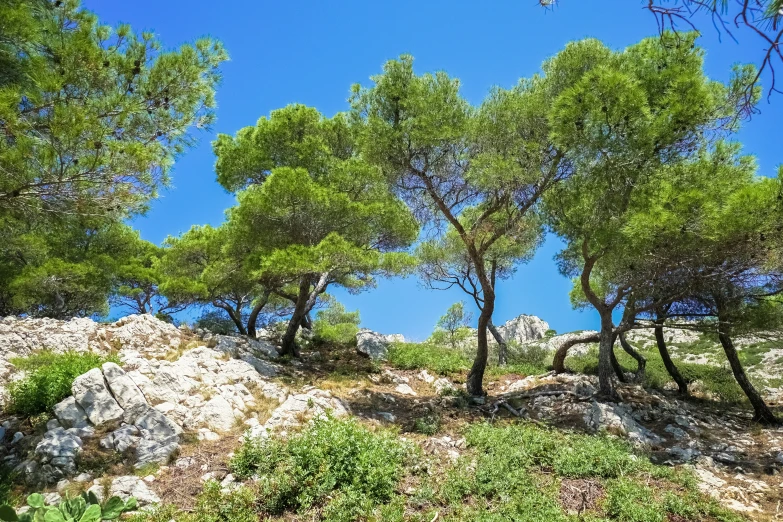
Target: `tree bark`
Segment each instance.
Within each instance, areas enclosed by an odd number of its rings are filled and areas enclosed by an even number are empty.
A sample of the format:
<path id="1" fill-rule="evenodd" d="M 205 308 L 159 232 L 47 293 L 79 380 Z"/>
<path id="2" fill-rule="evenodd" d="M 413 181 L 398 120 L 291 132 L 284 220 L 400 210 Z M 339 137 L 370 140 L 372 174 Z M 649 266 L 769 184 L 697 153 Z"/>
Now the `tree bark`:
<path id="1" fill-rule="evenodd" d="M 553 364 L 553 370 L 557 373 L 565 373 L 567 370 L 564 363 L 569 349 L 573 346 L 577 344 L 596 342 L 600 342 L 600 336 L 597 332 L 596 334 L 589 334 L 582 337 L 577 337 L 564 341 L 557 349 L 554 355 Z"/>
<path id="2" fill-rule="evenodd" d="M 213 301 L 213 305 L 226 311 L 236 326 L 238 330 L 241 335 L 247 335 L 247 332 L 242 322 L 240 317 L 232 307 L 223 303 L 217 301 Z"/>
<path id="3" fill-rule="evenodd" d="M 601 317 L 601 328 L 599 334 L 599 358 L 598 363 L 599 393 L 606 398 L 614 399 L 618 398 L 615 388 L 614 378 L 615 370 L 612 360 L 613 359 L 614 327 L 610 310 L 599 310 Z"/>
<path id="4" fill-rule="evenodd" d="M 627 382 L 623 369 L 616 357 L 616 354 L 614 350 L 617 337 L 615 333 L 613 337 L 612 348 L 610 352 L 611 360 L 612 367 L 617 378 L 619 382 L 623 383 Z"/>
<path id="5" fill-rule="evenodd" d="M 719 320 L 719 338 L 730 365 L 735 378 L 752 405 L 754 410 L 754 421 L 767 425 L 776 425 L 780 423 L 748 378 L 740 361 L 735 347 L 732 340 L 725 327 L 725 323 Z"/>
<path id="6" fill-rule="evenodd" d="M 478 321 L 477 344 L 477 352 L 471 369 L 468 375 L 466 385 L 468 393 L 473 396 L 482 396 L 485 394 L 483 388 L 483 377 L 486 369 L 488 358 L 488 339 L 487 334 L 488 328 L 494 309 L 494 294 L 492 288 L 484 288 L 484 306 L 481 311 Z"/>
<path id="7" fill-rule="evenodd" d="M 620 333 L 619 336 L 620 344 L 624 351 L 636 360 L 637 364 L 637 369 L 635 373 L 634 380 L 635 382 L 639 382 L 643 381 L 646 369 L 646 358 L 629 344 L 626 339 L 624 333 Z"/>
<path id="8" fill-rule="evenodd" d="M 281 342 L 280 354 L 299 357 L 299 350 L 296 344 L 296 335 L 303 320 L 314 306 L 317 298 L 325 289 L 328 284 L 329 271 L 320 275 L 319 280 L 315 283 L 314 288 L 310 291 L 311 283 L 311 276 L 303 277 L 300 281 L 300 285 L 294 310 L 284 335 Z"/>
<path id="9" fill-rule="evenodd" d="M 663 329 L 664 317 L 658 317 L 655 321 L 654 332 L 659 353 L 667 371 L 678 387 L 678 393 L 685 396 L 689 395 L 688 384 L 672 360 L 665 341 Z"/>
<path id="10" fill-rule="evenodd" d="M 257 322 L 258 316 L 269 300 L 270 292 L 266 291 L 262 297 L 252 310 L 248 318 L 247 327 L 247 335 L 254 339 L 257 337 Z"/>
<path id="11" fill-rule="evenodd" d="M 508 357 L 507 350 L 507 343 L 502 336 L 499 331 L 494 325 L 490 318 L 490 320 L 488 323 L 488 328 L 490 332 L 499 346 L 498 351 L 498 366 L 506 366 Z"/>

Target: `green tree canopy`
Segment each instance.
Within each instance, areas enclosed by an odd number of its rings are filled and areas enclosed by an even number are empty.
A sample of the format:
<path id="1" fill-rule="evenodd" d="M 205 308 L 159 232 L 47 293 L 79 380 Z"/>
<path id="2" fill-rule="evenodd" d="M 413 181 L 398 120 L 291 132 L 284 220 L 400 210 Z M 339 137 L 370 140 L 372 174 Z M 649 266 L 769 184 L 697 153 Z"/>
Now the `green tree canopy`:
<path id="1" fill-rule="evenodd" d="M 460 94 L 458 81 L 443 73 L 418 75 L 414 73 L 412 56 L 404 56 L 386 63 L 382 74 L 372 78 L 374 85 L 368 88 L 354 87 L 352 119 L 357 123 L 360 147 L 365 158 L 379 167 L 400 196 L 407 201 L 417 216 L 435 228 L 452 227 L 470 262 L 483 302 L 478 322 L 477 354 L 468 377 L 467 389 L 473 395 L 483 395 L 482 383 L 488 355 L 487 332 L 493 314 L 496 293 L 489 260 L 494 245 L 519 228 L 519 224 L 535 207 L 545 190 L 570 173 L 567 161 L 551 145 L 547 114 L 551 101 L 546 90 L 553 88 L 538 78 L 525 82 L 510 90 L 494 89 L 479 108 L 472 107 Z"/>
<path id="2" fill-rule="evenodd" d="M 162 280 L 160 290 L 170 302 L 188 305 L 215 307 L 225 312 L 234 324 L 239 333 L 255 337 L 259 316 L 266 307 L 271 308 L 280 303 L 272 303 L 272 285 L 265 286 L 253 275 L 245 255 L 247 250 L 239 252 L 228 250 L 229 232 L 226 225 L 216 228 L 207 225 L 193 227 L 181 236 L 167 238 L 164 244 L 165 250 L 158 267 Z"/>
<path id="3" fill-rule="evenodd" d="M 59 2 L 3 0 L 0 18 L 0 150 L 0 225 L 7 224 L 8 216 L 38 219 L 66 215 L 124 215 L 140 211 L 166 180 L 175 156 L 193 141 L 188 130 L 208 126 L 214 118 L 214 89 L 219 79 L 218 66 L 227 56 L 220 43 L 206 38 L 167 52 L 151 33 L 136 34 L 125 24 L 114 29 L 100 24 L 95 15 L 79 7 L 79 0 L 64 0 Z"/>
<path id="4" fill-rule="evenodd" d="M 636 281 L 649 281 L 666 272 L 667 267 L 648 254 L 652 245 L 643 243 L 627 233 L 635 218 L 665 196 L 668 187 L 678 190 L 677 165 L 709 149 L 719 133 L 731 129 L 737 92 L 751 71 L 740 67 L 734 82 L 728 86 L 708 79 L 703 72 L 703 52 L 694 45 L 695 35 L 675 36 L 668 33 L 659 38 L 650 38 L 619 52 L 612 52 L 595 40 L 576 42 L 545 65 L 545 73 L 562 66 L 573 67 L 573 57 L 586 54 L 593 56 L 591 69 L 577 68 L 578 75 L 554 102 L 550 117 L 555 144 L 575 165 L 575 173 L 568 181 L 557 186 L 547 197 L 547 209 L 552 229 L 566 241 L 567 247 L 560 258 L 563 273 L 579 279 L 582 295 L 601 316 L 601 337 L 599 353 L 599 374 L 602 394 L 613 395 L 611 352 L 615 334 L 612 313 L 632 295 Z"/>

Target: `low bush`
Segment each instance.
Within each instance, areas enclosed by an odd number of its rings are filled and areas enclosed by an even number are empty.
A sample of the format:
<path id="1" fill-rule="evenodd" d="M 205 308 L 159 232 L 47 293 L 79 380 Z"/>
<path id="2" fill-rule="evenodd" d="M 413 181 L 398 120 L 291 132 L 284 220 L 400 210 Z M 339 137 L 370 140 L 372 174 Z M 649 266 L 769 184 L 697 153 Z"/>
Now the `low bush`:
<path id="1" fill-rule="evenodd" d="M 374 507 L 390 500 L 404 471 L 404 464 L 411 451 L 410 447 L 401 443 L 392 431 L 372 431 L 352 419 L 318 418 L 305 430 L 286 439 L 252 439 L 245 441 L 229 463 L 232 473 L 240 479 L 255 477 L 259 510 L 266 515 L 274 515 L 289 511 L 304 511 L 314 506 L 322 506 L 327 520 L 354 520 L 363 514 L 371 512 Z"/>
<path id="2" fill-rule="evenodd" d="M 360 317 L 358 311 L 348 312 L 341 303 L 334 301 L 326 308 L 317 313 L 315 321 L 313 321 L 313 340 L 317 343 L 334 343 L 346 345 L 355 344 L 357 334 L 359 329 Z"/>
<path id="3" fill-rule="evenodd" d="M 93 368 L 100 367 L 103 363 L 108 361 L 119 362 L 115 355 L 106 357 L 92 352 L 73 352 L 55 353 L 51 351 L 43 351 L 24 358 L 15 358 L 10 361 L 20 370 L 27 372 L 25 377 L 17 381 L 11 382 L 8 387 L 9 399 L 9 412 L 27 416 L 31 416 L 50 411 L 53 406 L 71 394 L 71 387 L 75 378 Z"/>
<path id="4" fill-rule="evenodd" d="M 441 513 L 443 520 L 518 521 L 567 521 L 576 519 L 566 514 L 560 503 L 560 484 L 566 480 L 590 480 L 601 493 L 578 520 L 614 520 L 622 522 L 664 522 L 675 519 L 668 515 L 679 515 L 691 520 L 710 520 L 726 522 L 736 522 L 743 519 L 722 508 L 714 501 L 699 493 L 691 476 L 683 472 L 653 465 L 644 456 L 635 454 L 629 444 L 614 438 L 562 432 L 526 423 L 502 425 L 479 423 L 469 427 L 465 433 L 469 451 L 446 474 L 445 480 L 438 481 L 429 501 Z M 647 485 L 656 482 L 655 490 Z"/>
<path id="5" fill-rule="evenodd" d="M 471 367 L 472 361 L 460 351 L 427 343 L 418 344 L 412 343 L 395 343 L 388 351 L 388 363 L 400 369 L 425 369 L 442 375 L 446 375 L 466 371 Z"/>

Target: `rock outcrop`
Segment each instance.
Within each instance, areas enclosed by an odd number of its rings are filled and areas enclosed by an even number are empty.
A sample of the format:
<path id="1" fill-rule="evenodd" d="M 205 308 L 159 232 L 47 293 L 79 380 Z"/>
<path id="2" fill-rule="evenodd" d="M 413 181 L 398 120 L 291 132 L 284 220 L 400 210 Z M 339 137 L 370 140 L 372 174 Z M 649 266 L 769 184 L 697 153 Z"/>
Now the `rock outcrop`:
<path id="1" fill-rule="evenodd" d="M 549 324 L 545 321 L 535 316 L 523 314 L 513 319 L 498 327 L 498 330 L 506 341 L 513 341 L 521 344 L 544 338 L 549 328 Z"/>

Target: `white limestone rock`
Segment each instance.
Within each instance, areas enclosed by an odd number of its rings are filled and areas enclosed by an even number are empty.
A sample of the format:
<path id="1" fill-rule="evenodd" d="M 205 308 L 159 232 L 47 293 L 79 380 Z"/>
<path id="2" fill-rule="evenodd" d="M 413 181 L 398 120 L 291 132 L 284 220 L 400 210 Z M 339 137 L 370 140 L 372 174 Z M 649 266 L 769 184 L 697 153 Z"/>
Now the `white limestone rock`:
<path id="1" fill-rule="evenodd" d="M 160 502 L 160 498 L 151 490 L 141 477 L 133 476 L 122 476 L 114 478 L 109 488 L 109 497 L 114 496 L 118 496 L 125 501 L 130 497 L 134 497 L 138 502 L 139 507 L 144 507 L 151 504 L 156 504 Z M 92 487 L 89 491 L 93 491 Z"/>
<path id="2" fill-rule="evenodd" d="M 498 330 L 506 341 L 515 341 L 519 343 L 525 343 L 543 338 L 549 329 L 549 324 L 536 316 L 528 315 L 524 314 L 508 321 L 503 325 L 498 327 Z"/>
<path id="3" fill-rule="evenodd" d="M 117 425 L 123 417 L 124 412 L 107 388 L 101 369 L 94 368 L 75 379 L 72 385 L 72 394 L 76 401 L 84 410 L 92 424 L 98 427 Z"/>
<path id="4" fill-rule="evenodd" d="M 405 342 L 404 337 L 400 334 L 392 334 L 386 335 L 378 333 L 368 329 L 361 329 L 356 333 L 357 347 L 357 351 L 361 354 L 369 357 L 374 360 L 382 360 L 386 358 L 389 346 L 393 343 L 398 342 Z"/>
<path id="5" fill-rule="evenodd" d="M 102 369 L 104 377 L 112 394 L 119 405 L 125 412 L 124 418 L 127 423 L 135 423 L 136 419 L 145 413 L 150 407 L 146 399 L 138 387 L 125 371 L 116 364 L 111 362 L 107 362 L 102 365 Z"/>

